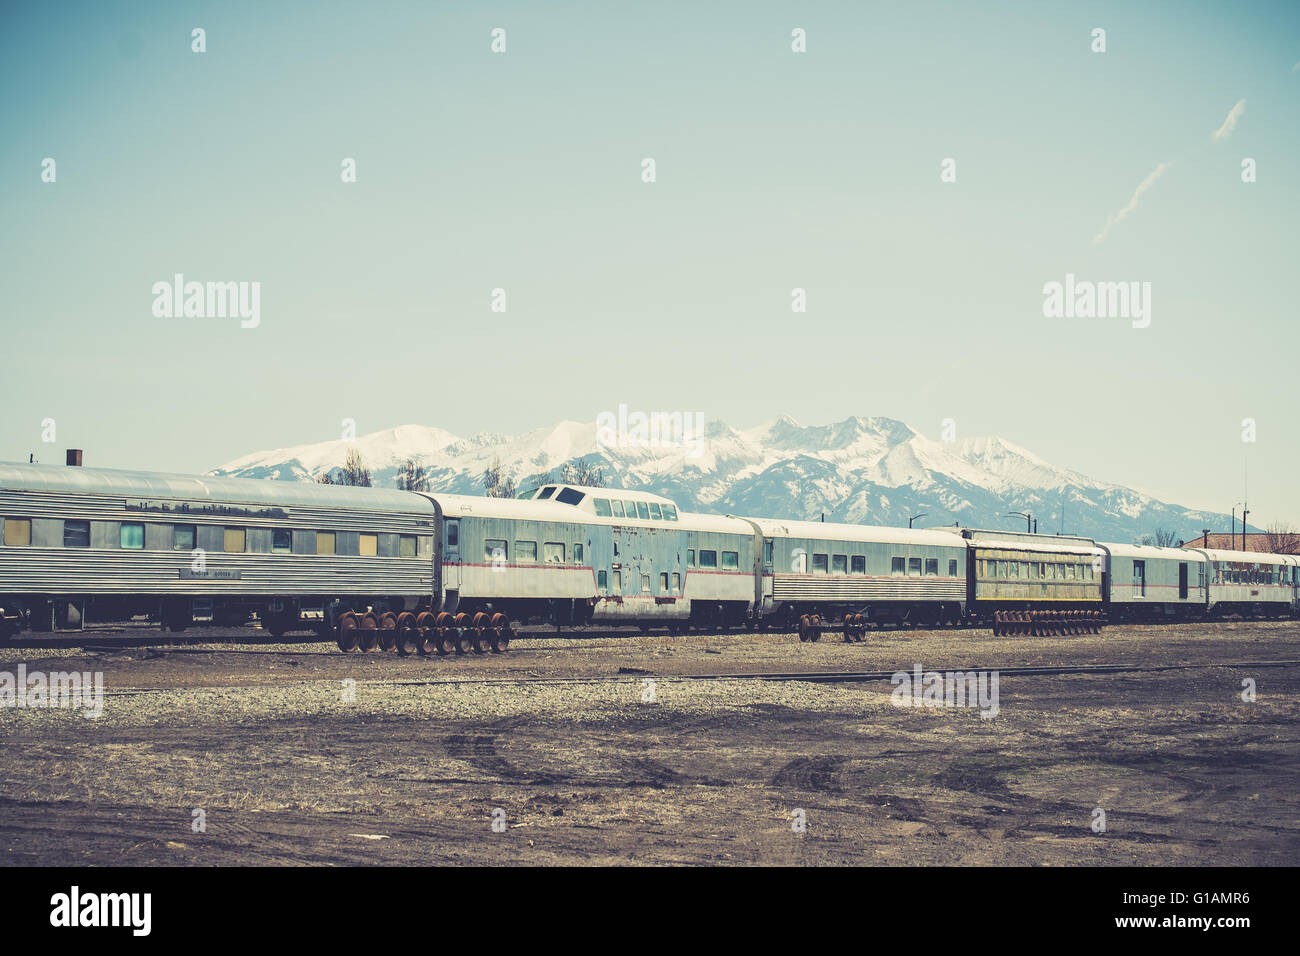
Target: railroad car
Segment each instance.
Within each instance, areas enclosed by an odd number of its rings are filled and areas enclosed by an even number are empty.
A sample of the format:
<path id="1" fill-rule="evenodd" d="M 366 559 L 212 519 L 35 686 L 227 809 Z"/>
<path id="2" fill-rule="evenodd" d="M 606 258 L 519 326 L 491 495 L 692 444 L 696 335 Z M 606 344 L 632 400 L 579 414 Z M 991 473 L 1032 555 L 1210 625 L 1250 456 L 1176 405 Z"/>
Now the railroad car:
<path id="1" fill-rule="evenodd" d="M 1041 608 L 1057 612 L 1100 610 L 1103 602 L 1103 575 L 1105 552 L 1092 538 L 967 529 L 954 531 L 967 542 L 970 550 L 968 570 L 969 615 L 980 620 L 987 620 L 999 612 Z"/>
<path id="2" fill-rule="evenodd" d="M 1291 612 L 1295 597 L 1293 557 L 1263 553 L 1210 549 L 1195 549 L 1205 556 L 1208 587 L 1207 611 L 1214 617 L 1230 614 L 1253 617 L 1266 616 L 1281 616 Z"/>
<path id="3" fill-rule="evenodd" d="M 817 615 L 824 621 L 841 621 L 844 614 L 862 614 L 865 623 L 956 624 L 963 618 L 966 603 L 967 547 L 961 539 L 947 532 L 802 521 L 781 521 L 758 518 L 750 519 L 765 540 L 764 574 L 771 574 L 771 612 L 778 626 L 792 626 L 805 615 Z"/>
<path id="4" fill-rule="evenodd" d="M 556 484 L 533 489 L 519 500 L 429 494 L 444 516 L 443 595 L 440 606 L 450 613 L 502 612 L 514 618 L 539 618 L 553 624 L 628 623 L 640 626 L 730 626 L 753 621 L 755 594 L 754 531 L 745 521 L 679 512 L 672 500 L 648 493 Z"/>
<path id="5" fill-rule="evenodd" d="M 1142 620 L 1183 619 L 1202 616 L 1207 608 L 1206 556 L 1198 551 L 1189 549 L 1101 543 L 1107 555 L 1106 577 L 1108 586 L 1106 606 L 1109 620 Z"/>
<path id="6" fill-rule="evenodd" d="M 74 625 L 89 611 L 106 620 L 146 614 L 178 630 L 193 621 L 238 622 L 256 612 L 276 634 L 305 619 L 322 629 L 330 627 L 336 614 L 347 609 L 403 610 L 427 603 L 434 585 L 435 510 L 427 499 L 403 492 L 295 482 L 256 481 L 83 468 L 0 464 L 0 621 L 42 629 Z"/>

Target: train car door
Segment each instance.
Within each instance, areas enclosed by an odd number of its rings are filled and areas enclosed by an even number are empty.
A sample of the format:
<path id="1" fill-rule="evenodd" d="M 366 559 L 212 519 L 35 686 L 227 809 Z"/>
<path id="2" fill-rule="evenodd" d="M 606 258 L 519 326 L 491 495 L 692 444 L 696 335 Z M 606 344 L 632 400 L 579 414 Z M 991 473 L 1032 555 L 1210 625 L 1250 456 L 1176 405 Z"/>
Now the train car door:
<path id="1" fill-rule="evenodd" d="M 765 536 L 762 540 L 762 553 L 760 569 L 760 589 L 759 596 L 760 604 L 755 609 L 755 616 L 765 616 L 771 612 L 773 601 L 774 564 L 774 539 Z"/>
<path id="2" fill-rule="evenodd" d="M 459 519 L 452 519 L 444 520 L 444 547 L 445 589 L 459 591 L 461 578 L 460 536 Z"/>
<path id="3" fill-rule="evenodd" d="M 1178 585 L 1179 593 L 1178 595 L 1180 600 L 1186 600 L 1188 596 L 1189 578 L 1189 567 L 1188 563 L 1180 562 L 1179 567 Z"/>

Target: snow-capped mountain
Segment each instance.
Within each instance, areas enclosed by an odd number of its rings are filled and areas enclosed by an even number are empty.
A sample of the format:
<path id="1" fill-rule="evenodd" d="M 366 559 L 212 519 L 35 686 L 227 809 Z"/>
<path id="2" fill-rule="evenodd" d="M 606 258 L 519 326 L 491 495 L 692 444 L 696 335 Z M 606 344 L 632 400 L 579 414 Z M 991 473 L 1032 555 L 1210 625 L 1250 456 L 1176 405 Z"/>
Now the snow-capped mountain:
<path id="1" fill-rule="evenodd" d="M 583 423 L 568 421 L 515 436 L 484 433 L 465 439 L 437 427 L 407 425 L 347 440 L 330 441 L 250 454 L 214 469 L 210 474 L 266 479 L 315 480 L 327 472 L 337 476 L 349 450 L 357 449 L 377 486 L 393 487 L 401 463 L 414 457 L 426 468 L 430 490 L 481 495 L 484 471 L 497 466 L 522 489 L 559 477 L 563 465 L 580 463 L 601 468 L 606 486 L 649 490 L 674 498 L 683 510 L 813 519 L 905 527 L 912 515 L 925 514 L 916 527 L 951 525 L 1013 529 L 1024 526 L 1009 512 L 1028 512 L 1038 519 L 1040 533 L 1063 531 L 1111 541 L 1137 541 L 1163 528 L 1180 541 L 1198 536 L 1203 528 L 1225 529 L 1229 516 L 1192 510 L 1162 502 L 1121 485 L 1102 482 L 1052 465 L 1024 449 L 995 436 L 936 442 L 893 419 L 852 417 L 830 425 L 804 426 L 786 416 L 747 431 L 712 421 L 693 434 L 689 422 L 655 430 L 634 419 L 629 422 Z"/>

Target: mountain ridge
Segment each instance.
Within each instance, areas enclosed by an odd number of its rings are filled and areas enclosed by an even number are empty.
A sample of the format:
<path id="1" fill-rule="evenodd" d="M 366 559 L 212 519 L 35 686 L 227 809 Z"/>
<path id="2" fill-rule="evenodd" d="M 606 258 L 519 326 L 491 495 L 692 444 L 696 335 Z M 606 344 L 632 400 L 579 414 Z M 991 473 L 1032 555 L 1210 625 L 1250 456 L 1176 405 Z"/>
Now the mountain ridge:
<path id="1" fill-rule="evenodd" d="M 407 458 L 419 459 L 427 470 L 430 490 L 482 495 L 484 470 L 497 465 L 522 488 L 558 477 L 564 465 L 582 463 L 603 469 L 606 485 L 651 491 L 673 498 L 683 510 L 742 514 L 901 526 L 917 515 L 926 516 L 918 527 L 950 524 L 1013 529 L 1021 519 L 1005 516 L 1026 511 L 1039 520 L 1039 531 L 1074 533 L 1109 541 L 1139 541 L 1161 529 L 1173 532 L 1175 541 L 1196 538 L 1204 528 L 1220 530 L 1228 516 L 1171 504 L 1116 483 L 1100 481 L 1050 463 L 1026 449 L 995 435 L 936 442 L 894 418 L 852 416 L 830 424 L 806 426 L 786 415 L 743 431 L 715 421 L 693 434 L 688 426 L 667 439 L 637 425 L 563 421 L 515 435 L 482 432 L 467 438 L 433 426 L 403 425 L 348 439 L 309 443 L 250 453 L 211 470 L 208 474 L 279 480 L 316 480 L 328 470 L 336 476 L 349 449 L 357 449 L 377 486 L 393 487 L 399 468 Z"/>

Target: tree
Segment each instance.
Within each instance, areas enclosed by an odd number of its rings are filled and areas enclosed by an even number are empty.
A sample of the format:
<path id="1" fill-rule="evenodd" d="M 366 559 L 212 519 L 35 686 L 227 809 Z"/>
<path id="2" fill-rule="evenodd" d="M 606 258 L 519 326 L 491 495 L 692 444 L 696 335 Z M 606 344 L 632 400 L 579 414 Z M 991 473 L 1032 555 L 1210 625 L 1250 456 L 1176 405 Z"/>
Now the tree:
<path id="1" fill-rule="evenodd" d="M 327 469 L 318 480 L 319 483 L 329 485 L 334 484 L 328 469 Z"/>
<path id="2" fill-rule="evenodd" d="M 338 479 L 334 483 L 343 485 L 367 487 L 372 487 L 370 470 L 366 468 L 359 452 L 354 448 L 350 448 L 347 453 L 346 459 Z"/>
<path id="3" fill-rule="evenodd" d="M 604 487 L 603 469 L 593 466 L 584 460 L 580 459 L 575 463 L 566 463 L 562 466 L 559 481 L 563 483 L 591 487 Z"/>
<path id="4" fill-rule="evenodd" d="M 1300 535 L 1295 532 L 1287 525 L 1280 523 L 1274 523 L 1269 526 L 1266 531 L 1267 550 L 1271 553 L 1280 554 L 1295 554 L 1300 553 Z"/>
<path id="5" fill-rule="evenodd" d="M 1154 534 L 1155 546 L 1165 548 L 1170 548 L 1175 546 L 1178 540 L 1175 532 L 1158 527 Z"/>
<path id="6" fill-rule="evenodd" d="M 513 498 L 517 493 L 516 481 L 510 476 L 503 476 L 499 458 L 497 458 L 489 468 L 485 469 L 483 476 L 483 480 L 486 496 L 500 498 Z"/>
<path id="7" fill-rule="evenodd" d="M 428 470 L 421 461 L 414 457 L 408 457 L 400 464 L 396 480 L 396 486 L 399 490 L 416 491 L 428 491 Z"/>

